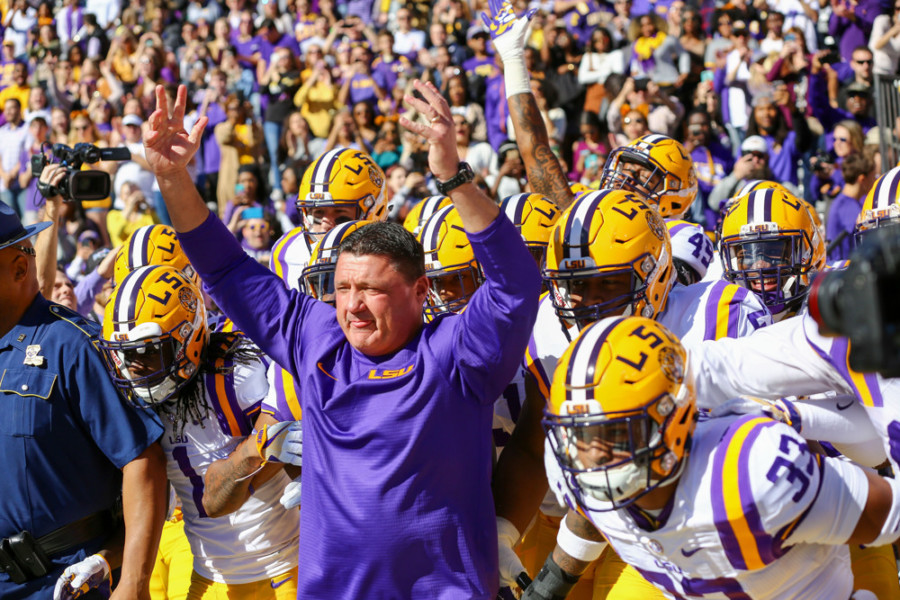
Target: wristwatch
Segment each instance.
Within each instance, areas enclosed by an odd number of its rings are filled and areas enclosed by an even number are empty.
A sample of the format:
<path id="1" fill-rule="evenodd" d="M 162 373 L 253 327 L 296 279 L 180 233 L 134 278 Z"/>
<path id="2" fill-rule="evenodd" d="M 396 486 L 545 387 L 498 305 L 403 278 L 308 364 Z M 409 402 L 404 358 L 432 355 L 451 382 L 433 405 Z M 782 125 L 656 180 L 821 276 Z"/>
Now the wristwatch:
<path id="1" fill-rule="evenodd" d="M 440 194 L 447 195 L 452 190 L 466 183 L 470 183 L 474 180 L 475 176 L 474 172 L 468 163 L 463 161 L 459 163 L 457 174 L 445 181 L 437 181 L 436 186 Z"/>

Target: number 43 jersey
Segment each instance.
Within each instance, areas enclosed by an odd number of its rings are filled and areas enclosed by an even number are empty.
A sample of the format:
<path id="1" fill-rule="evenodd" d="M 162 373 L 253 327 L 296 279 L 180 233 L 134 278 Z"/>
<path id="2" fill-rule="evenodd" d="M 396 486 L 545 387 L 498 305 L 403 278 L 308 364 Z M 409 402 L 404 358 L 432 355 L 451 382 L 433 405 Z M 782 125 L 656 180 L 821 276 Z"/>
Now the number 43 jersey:
<path id="1" fill-rule="evenodd" d="M 788 426 L 765 418 L 745 415 L 709 419 L 698 423 L 687 463 L 672 501 L 656 516 L 644 512 L 633 505 L 616 511 L 584 513 L 607 538 L 621 557 L 671 598 L 748 599 L 847 600 L 854 586 L 846 542 L 859 519 L 868 494 L 868 483 L 863 470 L 839 459 L 826 458 L 811 453 L 805 441 Z M 559 490 L 559 481 L 550 484 Z"/>
<path id="2" fill-rule="evenodd" d="M 169 479 L 181 501 L 186 533 L 194 558 L 194 571 L 210 580 L 232 584 L 247 583 L 270 578 L 288 571 L 297 565 L 299 514 L 297 510 L 285 510 L 279 502 L 284 487 L 290 480 L 282 469 L 277 475 L 255 490 L 245 504 L 233 513 L 217 518 L 209 517 L 203 507 L 204 477 L 211 462 L 226 458 L 243 439 L 251 434 L 261 403 L 267 392 L 266 367 L 260 360 L 247 364 L 234 364 L 230 373 L 201 373 L 202 387 L 211 411 L 203 423 L 189 422 L 182 431 L 164 413 L 161 417 L 167 429 L 161 441 L 167 457 L 167 471 Z"/>

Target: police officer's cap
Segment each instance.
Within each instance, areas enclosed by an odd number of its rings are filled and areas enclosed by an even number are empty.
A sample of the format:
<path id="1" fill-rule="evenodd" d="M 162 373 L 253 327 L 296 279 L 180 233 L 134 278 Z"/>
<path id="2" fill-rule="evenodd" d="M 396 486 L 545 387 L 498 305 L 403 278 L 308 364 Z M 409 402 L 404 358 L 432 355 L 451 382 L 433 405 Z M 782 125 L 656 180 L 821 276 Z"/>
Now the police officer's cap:
<path id="1" fill-rule="evenodd" d="M 23 226 L 20 220 L 12 208 L 1 202 L 0 203 L 0 250 L 20 242 L 38 233 L 52 224 L 49 221 L 37 223 L 27 226 Z"/>

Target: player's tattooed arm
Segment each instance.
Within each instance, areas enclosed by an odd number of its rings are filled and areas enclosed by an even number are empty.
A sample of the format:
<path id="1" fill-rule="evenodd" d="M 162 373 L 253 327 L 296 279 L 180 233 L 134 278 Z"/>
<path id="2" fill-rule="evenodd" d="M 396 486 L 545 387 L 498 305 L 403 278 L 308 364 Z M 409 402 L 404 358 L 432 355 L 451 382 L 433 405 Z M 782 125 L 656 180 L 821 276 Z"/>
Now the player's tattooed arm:
<path id="1" fill-rule="evenodd" d="M 527 177 L 534 192 L 543 195 L 555 203 L 561 210 L 565 210 L 574 200 L 574 195 L 571 190 L 566 176 L 559 161 L 550 148 L 549 139 L 543 119 L 532 93 L 515 94 L 507 100 L 516 134 L 516 138 L 526 170 Z"/>
<path id="2" fill-rule="evenodd" d="M 229 514 L 240 508 L 252 494 L 252 490 L 272 478 L 284 466 L 279 463 L 265 464 L 258 452 L 254 438 L 251 436 L 241 442 L 227 458 L 213 462 L 207 470 L 204 479 L 203 507 L 209 517 L 217 517 Z M 273 418 L 267 415 L 261 415 L 256 423 L 257 427 L 276 422 Z"/>
<path id="3" fill-rule="evenodd" d="M 607 541 L 593 524 L 579 513 L 570 509 L 565 518 L 566 524 L 571 532 L 580 538 L 589 542 L 604 543 Z M 553 559 L 559 566 L 565 572 L 572 575 L 581 575 L 593 561 L 586 562 L 572 557 L 557 544 L 553 552 Z"/>

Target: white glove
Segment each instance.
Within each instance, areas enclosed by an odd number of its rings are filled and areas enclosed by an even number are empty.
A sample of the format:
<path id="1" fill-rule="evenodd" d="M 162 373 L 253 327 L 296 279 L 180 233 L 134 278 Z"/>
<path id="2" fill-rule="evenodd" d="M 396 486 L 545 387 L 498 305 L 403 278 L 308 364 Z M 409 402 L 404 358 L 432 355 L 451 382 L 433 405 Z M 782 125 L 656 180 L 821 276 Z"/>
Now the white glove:
<path id="1" fill-rule="evenodd" d="M 802 426 L 801 417 L 794 403 L 785 399 L 769 400 L 747 396 L 743 396 L 728 401 L 710 410 L 710 417 L 719 417 L 731 414 L 748 414 L 765 416 L 786 424 L 790 426 L 800 433 Z"/>
<path id="2" fill-rule="evenodd" d="M 302 421 L 288 421 L 265 427 L 256 434 L 256 446 L 260 456 L 267 461 L 273 461 L 302 466 Z"/>
<path id="3" fill-rule="evenodd" d="M 286 485 L 283 493 L 280 499 L 280 502 L 285 509 L 291 509 L 301 505 L 301 482 L 297 480 L 290 482 Z"/>
<path id="4" fill-rule="evenodd" d="M 70 600 L 80 597 L 92 589 L 97 588 L 108 597 L 111 583 L 110 570 L 109 564 L 101 555 L 94 554 L 77 563 L 66 568 L 56 582 L 52 600 Z"/>
<path id="5" fill-rule="evenodd" d="M 497 517 L 500 588 L 507 587 L 514 589 L 518 586 L 516 579 L 525 569 L 515 552 L 514 548 L 519 539 L 520 535 L 514 524 L 502 517 Z"/>
<path id="6" fill-rule="evenodd" d="M 507 99 L 515 94 L 531 92 L 527 70 L 524 61 L 524 48 L 528 37 L 529 21 L 537 9 L 528 10 L 522 17 L 517 17 L 514 11 L 510 0 L 488 0 L 490 15 L 486 13 L 481 14 L 482 19 L 491 36 L 493 45 L 503 62 L 504 68 L 504 78 Z"/>

